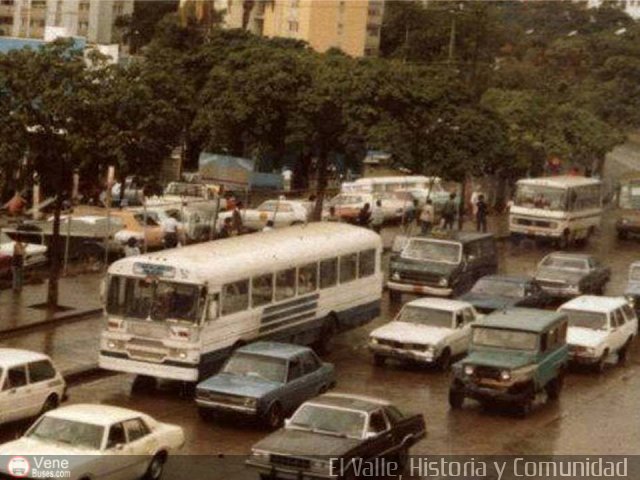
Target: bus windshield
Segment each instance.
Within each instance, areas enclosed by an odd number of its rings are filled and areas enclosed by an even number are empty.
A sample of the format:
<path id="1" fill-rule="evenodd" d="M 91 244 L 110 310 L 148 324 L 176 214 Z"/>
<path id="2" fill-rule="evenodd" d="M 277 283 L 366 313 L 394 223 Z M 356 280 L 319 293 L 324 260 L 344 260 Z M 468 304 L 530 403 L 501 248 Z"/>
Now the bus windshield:
<path id="1" fill-rule="evenodd" d="M 620 189 L 619 200 L 619 207 L 623 209 L 640 209 L 640 180 L 635 180 L 628 183 L 621 185 Z"/>
<path id="2" fill-rule="evenodd" d="M 524 184 L 519 184 L 517 190 L 514 202 L 516 206 L 528 208 L 535 208 L 553 211 L 567 211 L 567 195 L 565 189 L 538 185 Z"/>
<path id="3" fill-rule="evenodd" d="M 410 239 L 402 252 L 401 257 L 414 260 L 458 264 L 461 260 L 461 254 L 462 250 L 461 245 L 453 242 L 436 241 L 419 239 Z"/>
<path id="4" fill-rule="evenodd" d="M 107 313 L 111 314 L 140 319 L 151 319 L 155 321 L 178 320 L 196 323 L 201 317 L 204 306 L 204 291 L 200 286 L 187 284 L 137 278 L 130 278 L 118 276 L 112 276 L 110 280 L 107 303 Z"/>

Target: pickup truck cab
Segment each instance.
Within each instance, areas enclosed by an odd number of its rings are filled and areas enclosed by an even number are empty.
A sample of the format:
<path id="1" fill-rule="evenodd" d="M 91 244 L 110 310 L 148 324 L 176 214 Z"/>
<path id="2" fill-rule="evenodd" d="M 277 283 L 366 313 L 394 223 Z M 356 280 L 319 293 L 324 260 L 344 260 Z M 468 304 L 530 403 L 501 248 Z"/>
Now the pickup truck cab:
<path id="1" fill-rule="evenodd" d="M 407 303 L 398 314 L 394 320 L 372 332 L 369 338 L 369 350 L 373 353 L 375 365 L 383 365 L 388 357 L 398 360 L 438 365 L 442 370 L 448 370 L 452 359 L 464 355 L 467 351 L 471 333 L 471 324 L 479 317 L 474 308 L 468 302 L 435 298 L 424 298 Z"/>
<path id="2" fill-rule="evenodd" d="M 632 342 L 638 331 L 638 320 L 635 312 L 625 299 L 621 297 L 602 297 L 585 295 L 569 301 L 562 305 L 558 310 L 567 314 L 569 319 L 568 339 L 571 362 L 590 365 L 596 368 L 599 373 L 603 371 L 608 360 L 612 354 L 617 354 L 620 364 L 625 361 Z"/>
<path id="3" fill-rule="evenodd" d="M 469 290 L 480 277 L 497 272 L 497 257 L 495 237 L 489 233 L 457 232 L 441 232 L 425 236 L 416 236 L 400 239 L 394 246 L 395 252 L 391 255 L 388 285 L 391 301 L 400 301 L 402 293 L 410 293 L 442 297 L 458 296 Z"/>
<path id="4" fill-rule="evenodd" d="M 569 357 L 567 342 L 568 315 L 564 312 L 556 312 L 522 308 L 515 308 L 495 312 L 474 323 L 472 327 L 472 338 L 468 356 L 453 366 L 454 375 L 449 394 L 449 405 L 455 409 L 461 408 L 466 397 L 483 403 L 498 402 L 516 406 L 522 416 L 526 416 L 530 411 L 538 393 L 546 392 L 548 398 L 555 401 L 560 395 Z"/>

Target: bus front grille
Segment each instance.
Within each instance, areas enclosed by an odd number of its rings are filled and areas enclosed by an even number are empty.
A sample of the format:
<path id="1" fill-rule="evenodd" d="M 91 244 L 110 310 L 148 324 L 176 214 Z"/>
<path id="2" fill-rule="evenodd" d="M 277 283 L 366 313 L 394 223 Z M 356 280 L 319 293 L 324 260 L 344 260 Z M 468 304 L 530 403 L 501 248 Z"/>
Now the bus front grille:
<path id="1" fill-rule="evenodd" d="M 156 362 L 160 363 L 164 360 L 166 356 L 164 353 L 147 351 L 136 349 L 127 349 L 129 356 L 133 359 L 140 359 L 145 361 Z"/>

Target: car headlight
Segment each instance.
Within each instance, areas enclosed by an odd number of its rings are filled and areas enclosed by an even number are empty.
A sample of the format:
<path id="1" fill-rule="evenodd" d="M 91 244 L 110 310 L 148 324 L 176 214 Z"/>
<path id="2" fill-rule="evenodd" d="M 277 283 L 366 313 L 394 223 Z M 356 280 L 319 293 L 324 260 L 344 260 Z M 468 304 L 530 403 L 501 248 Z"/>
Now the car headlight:
<path id="1" fill-rule="evenodd" d="M 269 460 L 269 453 L 265 451 L 259 450 L 254 450 L 256 449 L 252 450 L 252 457 L 255 459 Z"/>
<path id="2" fill-rule="evenodd" d="M 188 353 L 186 350 L 176 349 L 171 349 L 170 352 L 170 356 L 184 360 L 188 359 Z"/>
<path id="3" fill-rule="evenodd" d="M 372 338 L 371 336 L 369 340 L 372 345 L 377 345 L 379 343 L 377 338 L 373 337 Z"/>
<path id="4" fill-rule="evenodd" d="M 392 279 L 397 281 L 400 280 L 400 276 L 399 272 L 395 271 L 397 272 L 393 272 L 391 277 Z"/>
<path id="5" fill-rule="evenodd" d="M 592 347 L 589 347 L 585 348 L 585 353 L 590 356 L 596 356 L 597 352 L 596 348 Z"/>
<path id="6" fill-rule="evenodd" d="M 475 371 L 475 367 L 472 365 L 465 365 L 464 368 L 464 374 L 468 376 L 472 376 L 473 375 Z"/>
<path id="7" fill-rule="evenodd" d="M 636 301 L 634 296 L 630 295 L 626 295 L 625 298 L 630 306 L 634 307 Z"/>
<path id="8" fill-rule="evenodd" d="M 330 466 L 330 462 L 327 460 L 322 459 L 324 460 L 313 460 L 311 464 L 312 469 L 316 471 L 324 471 L 329 470 Z"/>
<path id="9" fill-rule="evenodd" d="M 507 381 L 511 380 L 511 372 L 507 370 L 503 370 L 500 374 L 500 379 L 503 381 Z"/>
<path id="10" fill-rule="evenodd" d="M 440 287 L 441 286 L 444 287 L 448 286 L 449 281 L 448 278 L 444 278 L 444 277 L 440 279 L 438 283 Z"/>
<path id="11" fill-rule="evenodd" d="M 425 345 L 424 347 L 424 351 L 427 353 L 431 353 L 431 354 L 435 353 L 436 348 L 435 347 L 434 345 Z"/>
<path id="12" fill-rule="evenodd" d="M 255 408 L 257 404 L 257 399 L 255 398 L 245 398 L 244 405 L 246 407 L 251 408 Z"/>

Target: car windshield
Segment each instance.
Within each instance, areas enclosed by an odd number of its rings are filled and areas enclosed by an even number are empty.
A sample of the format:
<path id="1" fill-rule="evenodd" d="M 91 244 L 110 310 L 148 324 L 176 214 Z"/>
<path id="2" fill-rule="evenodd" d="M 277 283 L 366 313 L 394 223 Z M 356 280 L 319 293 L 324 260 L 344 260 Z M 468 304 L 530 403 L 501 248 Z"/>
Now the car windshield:
<path id="1" fill-rule="evenodd" d="M 409 239 L 409 241 L 400 255 L 404 258 L 415 260 L 457 264 L 461 258 L 461 245 L 456 243 L 431 240 L 417 239 Z"/>
<path id="2" fill-rule="evenodd" d="M 240 352 L 233 355 L 226 363 L 222 371 L 225 373 L 242 376 L 262 378 L 273 382 L 284 383 L 286 379 L 287 364 L 285 359 L 264 356 Z"/>
<path id="3" fill-rule="evenodd" d="M 398 317 L 398 321 L 434 327 L 448 328 L 452 328 L 452 312 L 450 311 L 414 306 L 408 305 L 403 308 Z"/>
<path id="4" fill-rule="evenodd" d="M 586 271 L 588 270 L 588 263 L 586 259 L 575 258 L 560 256 L 548 256 L 542 261 L 542 266 L 548 268 L 565 270 Z"/>
<path id="5" fill-rule="evenodd" d="M 257 210 L 261 211 L 270 212 L 289 212 L 293 209 L 289 204 L 281 202 L 275 201 L 268 201 L 264 202 L 258 206 Z"/>
<path id="6" fill-rule="evenodd" d="M 26 437 L 46 442 L 52 442 L 65 444 L 80 448 L 96 450 L 100 450 L 104 432 L 104 427 L 102 426 L 71 420 L 52 417 L 44 415 L 26 435 Z"/>
<path id="7" fill-rule="evenodd" d="M 607 314 L 600 312 L 595 312 L 591 311 L 562 309 L 568 314 L 569 321 L 569 325 L 573 327 L 578 327 L 597 330 L 602 330 L 607 328 Z"/>
<path id="8" fill-rule="evenodd" d="M 114 315 L 143 319 L 151 319 L 155 321 L 163 321 L 168 319 L 186 321 L 195 323 L 201 318 L 204 305 L 203 290 L 197 285 L 176 283 L 149 279 L 131 278 L 116 276 L 112 276 L 110 280 L 107 302 L 107 313 Z"/>
<path id="9" fill-rule="evenodd" d="M 640 266 L 636 266 L 631 268 L 629 275 L 629 279 L 633 281 L 640 281 Z"/>
<path id="10" fill-rule="evenodd" d="M 507 297 L 514 298 L 519 298 L 524 297 L 525 289 L 525 285 L 520 282 L 509 281 L 496 278 L 489 279 L 480 279 L 473 287 L 471 291 L 475 294 Z"/>
<path id="11" fill-rule="evenodd" d="M 325 433 L 358 439 L 362 438 L 366 421 L 366 414 L 362 412 L 321 405 L 309 404 L 305 404 L 297 410 L 290 421 L 289 426 L 294 428 L 307 430 L 321 433 Z"/>
<path id="12" fill-rule="evenodd" d="M 357 195 L 348 195 L 340 194 L 332 199 L 331 205 L 337 206 L 344 205 L 361 204 L 365 203 L 364 197 Z"/>
<path id="13" fill-rule="evenodd" d="M 195 184 L 175 183 L 170 183 L 167 187 L 165 191 L 165 195 L 173 195 L 184 196 L 197 197 L 201 198 L 205 197 L 204 190 L 204 186 Z"/>
<path id="14" fill-rule="evenodd" d="M 620 189 L 619 200 L 619 207 L 623 209 L 640 209 L 640 180 L 635 180 L 625 184 L 621 185 Z"/>
<path id="15" fill-rule="evenodd" d="M 517 206 L 531 208 L 535 208 L 554 211 L 566 211 L 567 199 L 566 190 L 562 188 L 544 186 L 527 184 L 520 184 L 517 188 L 514 203 Z"/>
<path id="16" fill-rule="evenodd" d="M 494 347 L 506 349 L 523 350 L 531 351 L 536 349 L 537 345 L 538 337 L 537 333 L 505 329 L 493 328 L 482 328 L 473 328 L 473 336 L 472 340 L 473 344 L 477 346 Z"/>

